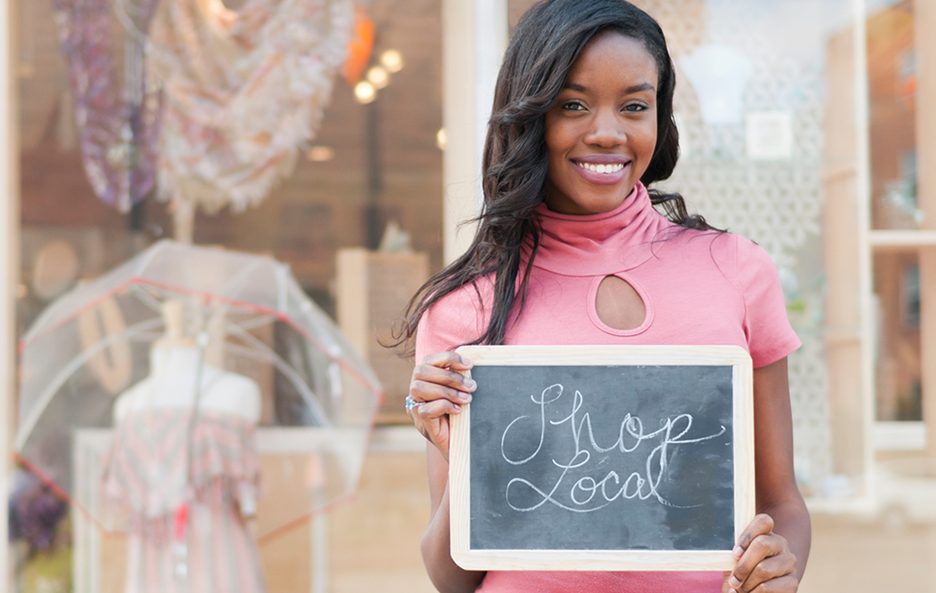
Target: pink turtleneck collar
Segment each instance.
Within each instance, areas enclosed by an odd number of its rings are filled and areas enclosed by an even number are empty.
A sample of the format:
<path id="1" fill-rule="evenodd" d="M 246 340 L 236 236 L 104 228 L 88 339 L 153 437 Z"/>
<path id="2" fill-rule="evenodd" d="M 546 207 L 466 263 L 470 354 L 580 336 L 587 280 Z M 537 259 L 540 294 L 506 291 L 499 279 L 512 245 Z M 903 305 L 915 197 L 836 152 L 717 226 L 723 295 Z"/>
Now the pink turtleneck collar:
<path id="1" fill-rule="evenodd" d="M 589 215 L 573 215 L 551 212 L 543 202 L 535 211 L 541 229 L 539 249 L 534 260 L 534 266 L 556 273 L 569 276 L 593 276 L 613 274 L 631 269 L 643 263 L 652 256 L 653 241 L 662 239 L 659 232 L 674 225 L 656 211 L 651 204 L 648 192 L 642 183 L 638 183 L 621 205 L 609 212 Z M 524 261 L 529 257 L 530 245 L 525 242 L 523 251 Z"/>

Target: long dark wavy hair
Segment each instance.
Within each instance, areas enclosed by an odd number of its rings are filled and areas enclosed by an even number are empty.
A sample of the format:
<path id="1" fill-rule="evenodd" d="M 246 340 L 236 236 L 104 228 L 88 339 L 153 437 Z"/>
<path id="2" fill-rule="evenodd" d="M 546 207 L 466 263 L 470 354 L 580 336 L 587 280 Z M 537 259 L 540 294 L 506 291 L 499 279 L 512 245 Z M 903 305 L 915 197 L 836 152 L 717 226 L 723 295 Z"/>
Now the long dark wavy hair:
<path id="1" fill-rule="evenodd" d="M 516 304 L 521 312 L 526 294 L 526 279 L 539 245 L 539 232 L 533 211 L 545 198 L 548 156 L 544 139 L 545 116 L 557 100 L 569 72 L 586 43 L 597 34 L 609 30 L 640 41 L 656 62 L 659 79 L 657 87 L 657 142 L 652 159 L 641 179 L 645 187 L 671 176 L 679 156 L 678 134 L 673 115 L 675 72 L 661 27 L 651 16 L 624 0 L 544 0 L 527 11 L 514 31 L 499 72 L 483 155 L 483 210 L 475 221 L 479 225 L 471 246 L 462 256 L 429 279 L 411 300 L 395 333 L 396 345 L 405 344 L 403 355 L 411 355 L 419 319 L 433 304 L 450 293 L 485 276 L 493 275 L 494 295 L 488 327 L 471 344 L 502 344 Z M 649 189 L 651 202 L 673 222 L 688 229 L 715 230 L 699 215 L 689 215 L 681 195 Z M 521 244 L 530 240 L 533 248 L 519 287 L 517 281 L 521 266 Z"/>

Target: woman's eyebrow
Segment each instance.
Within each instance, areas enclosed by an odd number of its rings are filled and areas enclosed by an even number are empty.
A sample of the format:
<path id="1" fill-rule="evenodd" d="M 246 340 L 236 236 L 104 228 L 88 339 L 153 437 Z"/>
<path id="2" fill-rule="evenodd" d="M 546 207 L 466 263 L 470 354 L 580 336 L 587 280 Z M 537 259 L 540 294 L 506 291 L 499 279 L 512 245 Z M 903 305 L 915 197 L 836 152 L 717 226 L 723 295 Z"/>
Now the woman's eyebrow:
<path id="1" fill-rule="evenodd" d="M 624 94 L 631 94 L 646 91 L 650 91 L 655 93 L 656 90 L 654 86 L 648 82 L 638 84 L 625 88 Z M 563 89 L 569 89 L 578 92 L 586 92 L 587 88 L 582 85 L 570 82 L 566 82 L 563 86 Z"/>
<path id="2" fill-rule="evenodd" d="M 656 89 L 653 85 L 647 82 L 645 82 L 640 84 L 629 87 L 625 90 L 625 94 L 631 94 L 644 91 L 650 91 L 655 93 Z"/>

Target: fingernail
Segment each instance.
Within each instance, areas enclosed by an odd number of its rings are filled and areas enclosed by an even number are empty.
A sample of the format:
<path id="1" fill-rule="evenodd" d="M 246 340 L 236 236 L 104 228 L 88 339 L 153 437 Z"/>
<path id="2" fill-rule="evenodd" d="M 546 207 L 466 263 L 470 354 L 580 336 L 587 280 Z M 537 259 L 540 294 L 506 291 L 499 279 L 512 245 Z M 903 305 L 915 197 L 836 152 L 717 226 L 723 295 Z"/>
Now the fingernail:
<path id="1" fill-rule="evenodd" d="M 465 387 L 470 390 L 474 390 L 477 386 L 476 382 L 475 381 L 471 379 L 467 379 L 465 382 Z"/>
<path id="2" fill-rule="evenodd" d="M 737 590 L 735 589 L 741 585 L 741 584 L 739 580 L 738 580 L 733 576 L 732 575 L 729 579 L 728 584 L 732 591 Z"/>
<path id="3" fill-rule="evenodd" d="M 738 545 L 737 545 L 733 548 L 732 552 L 732 556 L 737 559 L 741 557 L 743 554 L 743 549 Z"/>
<path id="4" fill-rule="evenodd" d="M 455 411 L 459 411 L 461 410 L 461 406 L 458 404 L 453 404 Z"/>
<path id="5" fill-rule="evenodd" d="M 472 361 L 466 357 L 462 356 L 461 358 L 463 366 L 464 365 L 470 367 L 472 366 Z"/>

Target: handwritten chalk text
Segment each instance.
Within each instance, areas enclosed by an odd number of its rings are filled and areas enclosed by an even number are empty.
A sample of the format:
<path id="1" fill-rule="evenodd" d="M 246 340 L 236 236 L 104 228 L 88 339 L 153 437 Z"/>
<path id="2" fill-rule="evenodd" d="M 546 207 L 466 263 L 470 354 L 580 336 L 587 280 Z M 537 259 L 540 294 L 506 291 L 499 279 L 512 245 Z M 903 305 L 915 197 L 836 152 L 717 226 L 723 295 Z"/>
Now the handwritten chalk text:
<path id="1" fill-rule="evenodd" d="M 516 477 L 509 480 L 505 492 L 507 504 L 516 511 L 529 512 L 548 504 L 576 513 L 592 512 L 605 507 L 617 500 L 651 500 L 670 507 L 678 507 L 659 493 L 661 482 L 667 474 L 671 446 L 699 443 L 722 436 L 727 430 L 723 425 L 717 433 L 703 436 L 692 436 L 693 416 L 685 412 L 660 419 L 660 427 L 650 431 L 640 417 L 628 413 L 622 418 L 614 442 L 598 443 L 589 412 L 585 412 L 585 398 L 579 390 L 574 391 L 569 414 L 556 420 L 547 420 L 547 405 L 561 406 L 565 388 L 560 384 L 553 384 L 530 398 L 537 409 L 536 414 L 519 416 L 508 424 L 501 435 L 501 454 L 504 461 L 513 466 L 525 466 L 549 449 L 549 441 L 571 438 L 575 452 L 566 460 L 550 459 L 557 470 L 538 485 L 526 478 Z M 621 476 L 617 471 L 599 468 L 609 457 L 618 454 L 637 458 L 638 463 L 647 455 L 641 469 Z M 532 450 L 529 455 L 514 457 L 507 451 Z M 529 422 L 536 422 L 536 430 L 530 438 Z"/>

